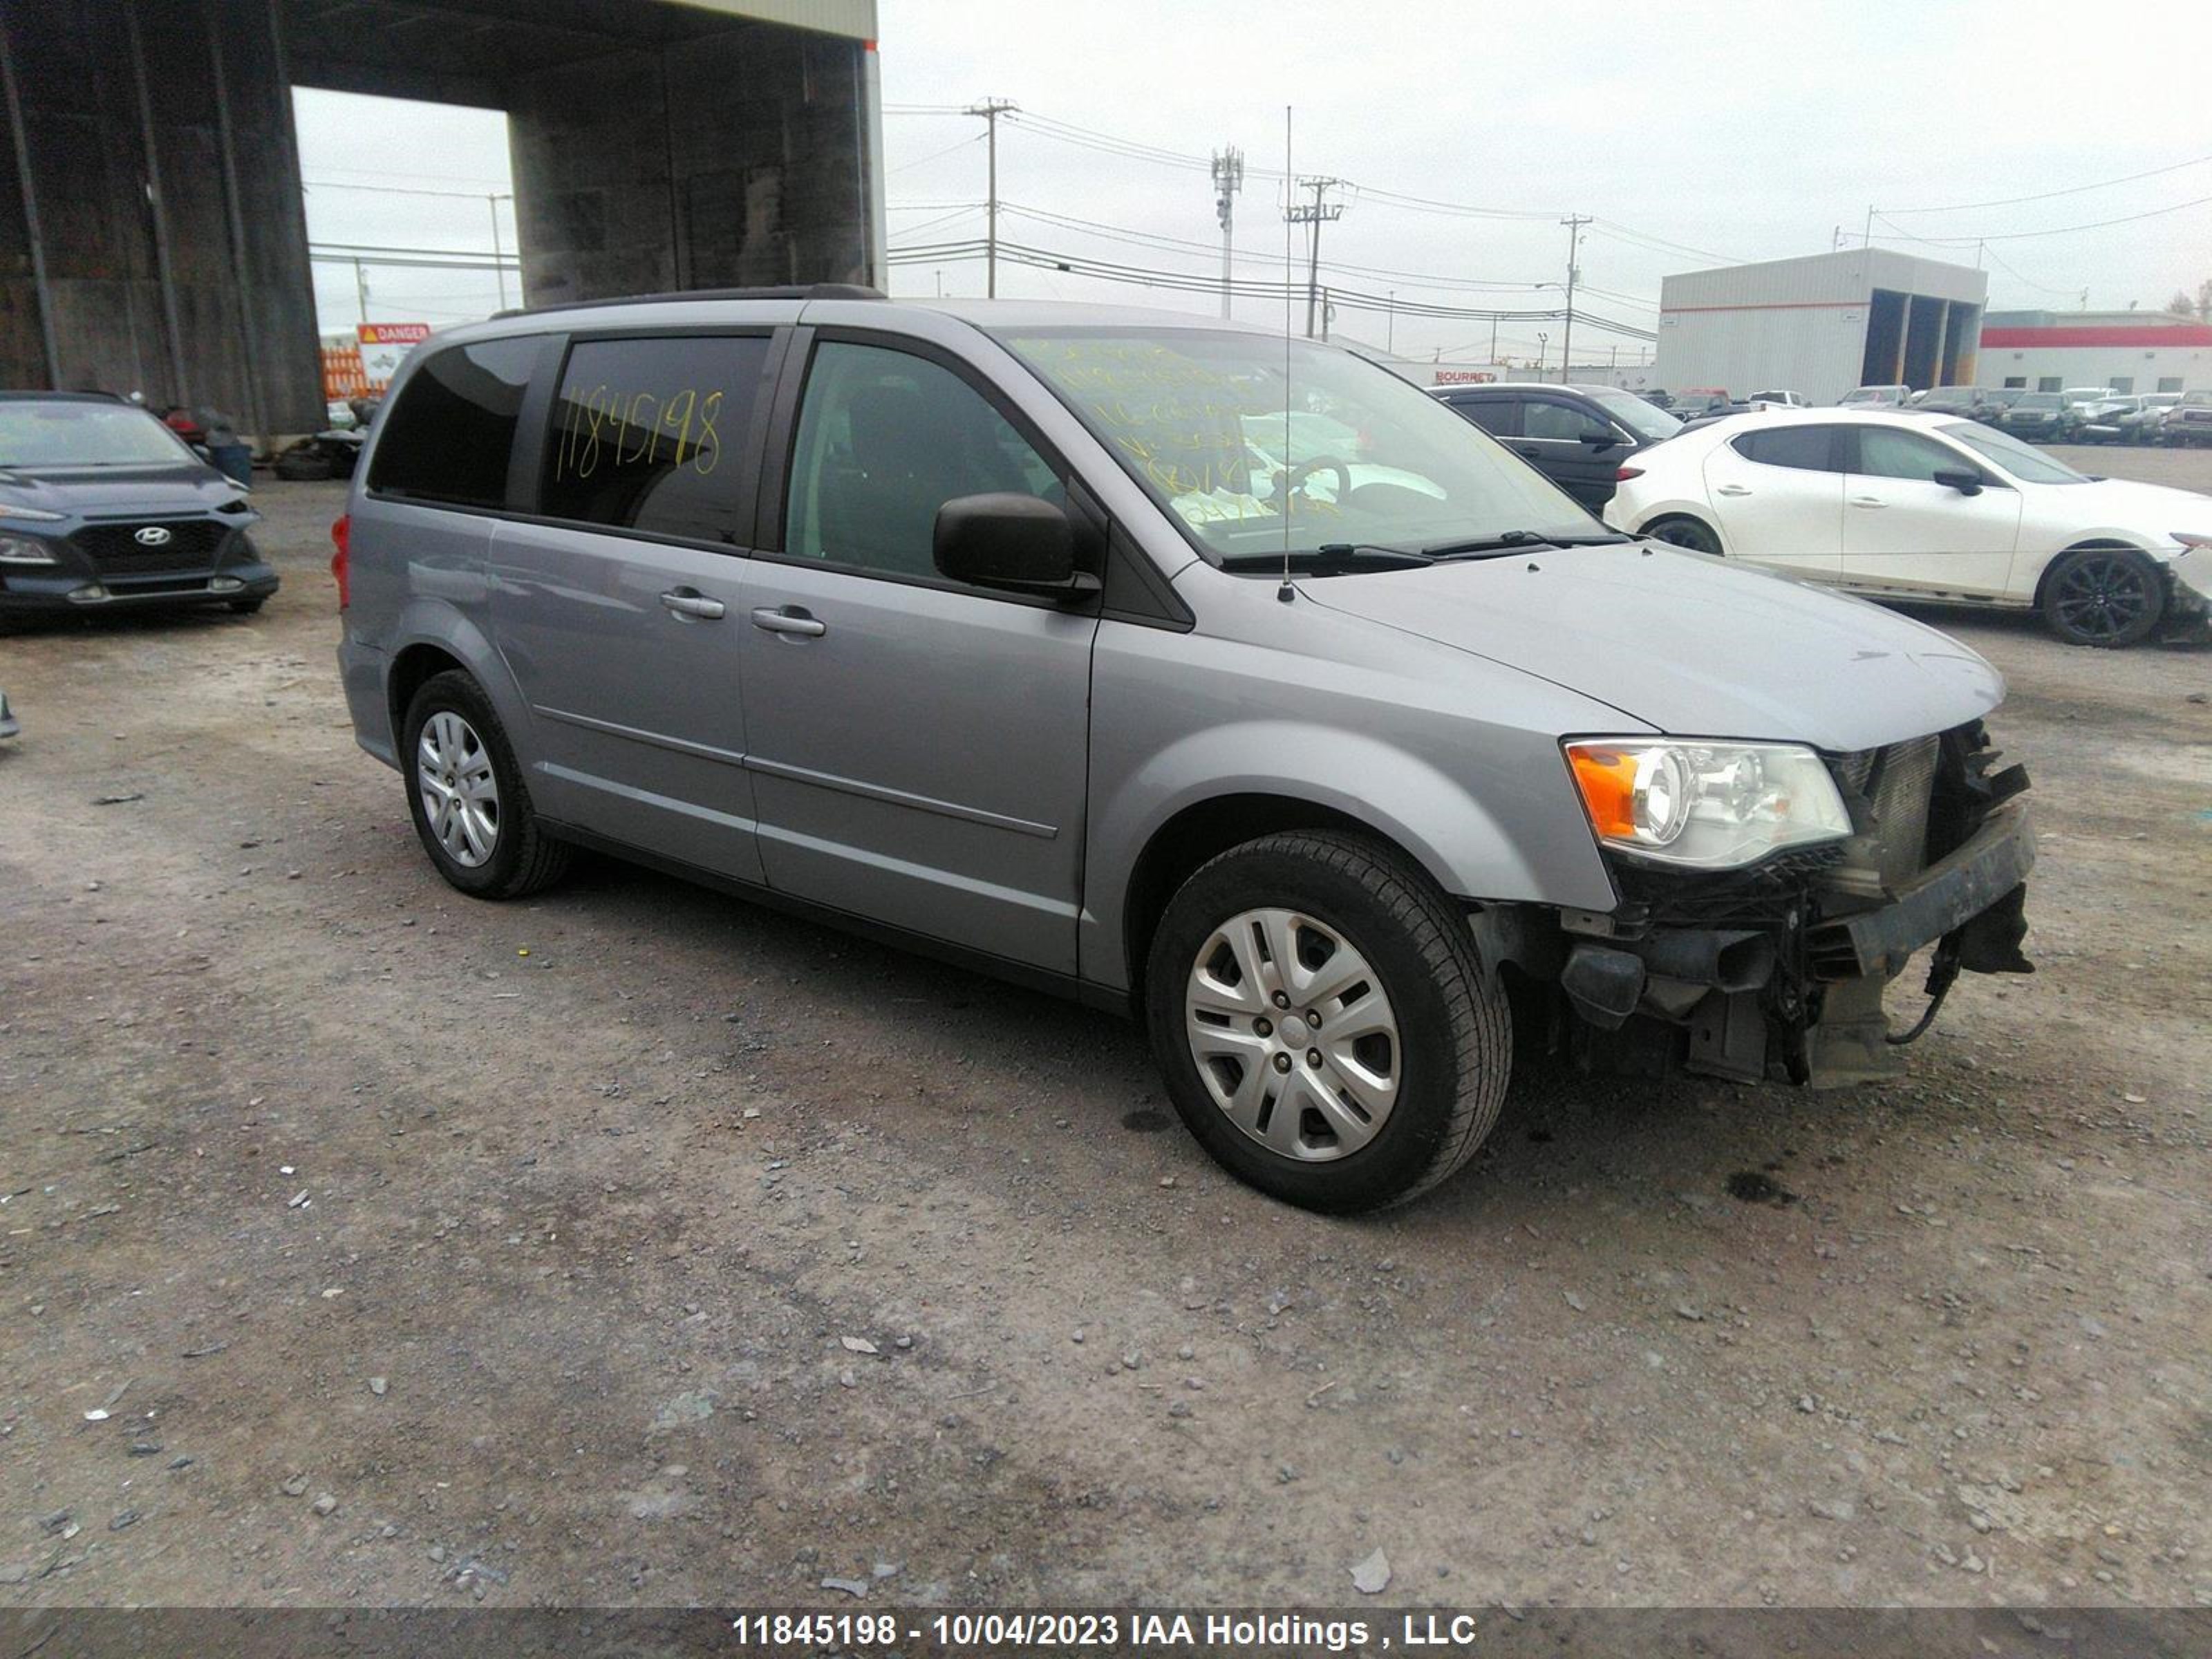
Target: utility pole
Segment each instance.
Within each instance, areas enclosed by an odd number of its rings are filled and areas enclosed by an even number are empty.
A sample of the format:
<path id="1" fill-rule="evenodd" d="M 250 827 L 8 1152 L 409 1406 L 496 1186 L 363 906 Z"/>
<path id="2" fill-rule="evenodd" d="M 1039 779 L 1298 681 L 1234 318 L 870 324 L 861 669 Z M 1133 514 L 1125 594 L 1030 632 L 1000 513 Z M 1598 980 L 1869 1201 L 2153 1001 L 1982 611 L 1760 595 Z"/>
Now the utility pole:
<path id="1" fill-rule="evenodd" d="M 1863 238 L 1863 246 L 1870 247 L 1871 239 L 1871 227 L 1875 210 L 1871 204 L 1867 210 L 1865 229 Z"/>
<path id="2" fill-rule="evenodd" d="M 1578 275 L 1577 264 L 1581 227 L 1591 222 L 1590 216 L 1571 215 L 1559 222 L 1571 229 L 1570 253 L 1565 292 L 1565 313 L 1561 379 L 1563 384 L 1570 380 L 1571 373 L 1571 342 L 1574 315 L 1574 294 Z"/>
<path id="3" fill-rule="evenodd" d="M 1389 291 L 1389 307 L 1387 314 L 1388 319 L 1386 326 L 1386 355 L 1395 356 L 1395 289 Z"/>
<path id="4" fill-rule="evenodd" d="M 1320 229 L 1322 223 L 1340 219 L 1345 209 L 1341 203 L 1323 204 L 1325 192 L 1340 185 L 1342 181 L 1331 176 L 1296 179 L 1292 190 L 1310 190 L 1314 199 L 1310 204 L 1293 204 L 1285 210 L 1286 222 L 1308 226 L 1309 253 L 1308 301 L 1305 337 L 1315 337 L 1319 292 L 1317 276 Z"/>
<path id="5" fill-rule="evenodd" d="M 1545 368 L 1548 360 L 1548 333 L 1539 331 L 1538 336 L 1540 345 L 1540 351 L 1537 367 L 1536 379 L 1540 380 L 1543 379 Z"/>
<path id="6" fill-rule="evenodd" d="M 1244 167 L 1241 149 L 1232 146 L 1212 154 L 1212 179 L 1215 188 L 1217 216 L 1222 234 L 1222 317 L 1225 319 L 1231 316 L 1233 200 L 1243 186 Z"/>
<path id="7" fill-rule="evenodd" d="M 356 276 L 360 322 L 368 322 L 368 288 L 362 260 L 359 256 L 354 256 L 353 262 Z"/>
<path id="8" fill-rule="evenodd" d="M 1490 343 L 1489 362 L 1492 367 L 1496 367 L 1498 362 L 1497 349 L 1498 343 L 1498 316 L 1493 313 Z"/>
<path id="9" fill-rule="evenodd" d="M 496 193 L 486 196 L 489 210 L 501 307 L 502 311 L 507 309 L 503 257 L 497 204 L 502 198 Z"/>
<path id="10" fill-rule="evenodd" d="M 996 127 L 999 116 L 1019 107 L 1011 100 L 988 97 L 978 104 L 968 106 L 963 112 L 984 118 L 987 122 L 988 180 L 987 204 L 987 297 L 996 297 L 996 284 L 998 198 L 996 187 Z"/>

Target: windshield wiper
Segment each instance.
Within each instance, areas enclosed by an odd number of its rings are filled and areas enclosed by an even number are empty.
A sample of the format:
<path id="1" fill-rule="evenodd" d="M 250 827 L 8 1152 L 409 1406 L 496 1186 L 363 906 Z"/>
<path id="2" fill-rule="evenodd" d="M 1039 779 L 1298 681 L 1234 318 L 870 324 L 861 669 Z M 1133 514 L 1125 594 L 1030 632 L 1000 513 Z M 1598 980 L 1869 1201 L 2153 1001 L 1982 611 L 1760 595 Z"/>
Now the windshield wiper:
<path id="1" fill-rule="evenodd" d="M 1629 537 L 1612 532 L 1593 535 L 1548 535 L 1526 530 L 1510 530 L 1489 537 L 1434 544 L 1424 548 L 1424 554 L 1436 559 L 1499 556 L 1527 547 L 1568 547 L 1617 544 L 1631 540 Z"/>
<path id="2" fill-rule="evenodd" d="M 1428 552 L 1379 544 L 1338 543 L 1291 552 L 1286 558 L 1291 569 L 1323 574 L 1349 571 L 1364 567 L 1408 568 L 1428 565 L 1437 562 Z M 1280 552 L 1230 555 L 1220 560 L 1220 568 L 1231 571 L 1280 571 L 1286 562 L 1285 555 Z"/>

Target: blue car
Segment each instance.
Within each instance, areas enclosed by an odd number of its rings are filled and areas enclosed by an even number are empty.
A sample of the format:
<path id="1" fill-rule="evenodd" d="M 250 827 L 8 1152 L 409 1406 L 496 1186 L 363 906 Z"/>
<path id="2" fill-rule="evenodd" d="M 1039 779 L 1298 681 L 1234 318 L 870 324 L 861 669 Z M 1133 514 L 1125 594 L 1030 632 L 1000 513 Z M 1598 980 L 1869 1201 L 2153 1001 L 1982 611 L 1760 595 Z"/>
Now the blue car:
<path id="1" fill-rule="evenodd" d="M 242 613 L 257 611 L 280 583 L 246 531 L 258 517 L 240 486 L 206 462 L 148 410 L 108 396 L 88 393 L 0 392 L 0 621 L 26 614 L 217 604 Z"/>

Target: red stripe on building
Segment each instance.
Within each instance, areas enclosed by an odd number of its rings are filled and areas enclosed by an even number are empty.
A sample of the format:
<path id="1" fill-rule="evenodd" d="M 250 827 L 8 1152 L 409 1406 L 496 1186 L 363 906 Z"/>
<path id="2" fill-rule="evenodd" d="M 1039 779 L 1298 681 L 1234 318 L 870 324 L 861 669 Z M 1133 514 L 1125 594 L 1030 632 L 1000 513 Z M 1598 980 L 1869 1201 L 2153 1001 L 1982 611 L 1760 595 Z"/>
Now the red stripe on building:
<path id="1" fill-rule="evenodd" d="M 2073 326 L 2056 325 L 2045 327 L 2027 326 L 1984 327 L 1980 342 L 1984 349 L 2048 347 L 2160 347 L 2212 346 L 2212 325 L 2154 325 Z"/>

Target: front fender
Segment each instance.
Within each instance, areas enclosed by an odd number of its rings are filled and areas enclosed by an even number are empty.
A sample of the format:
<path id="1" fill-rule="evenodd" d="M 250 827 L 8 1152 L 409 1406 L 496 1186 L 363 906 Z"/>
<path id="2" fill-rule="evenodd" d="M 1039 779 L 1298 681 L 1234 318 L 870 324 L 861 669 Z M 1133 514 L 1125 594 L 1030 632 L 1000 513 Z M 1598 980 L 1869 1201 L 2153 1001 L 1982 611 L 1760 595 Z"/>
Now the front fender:
<path id="1" fill-rule="evenodd" d="M 1528 735 L 1524 754 L 1468 762 L 1464 776 L 1376 735 L 1296 720 L 1251 719 L 1193 732 L 1152 752 L 1111 783 L 1095 776 L 1089 836 L 1080 960 L 1083 977 L 1121 990 L 1129 982 L 1125 937 L 1130 878 L 1156 836 L 1190 809 L 1227 797 L 1260 795 L 1302 802 L 1352 818 L 1399 848 L 1454 897 L 1498 902 L 1531 902 L 1610 911 L 1617 898 L 1577 804 L 1555 741 Z"/>

